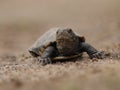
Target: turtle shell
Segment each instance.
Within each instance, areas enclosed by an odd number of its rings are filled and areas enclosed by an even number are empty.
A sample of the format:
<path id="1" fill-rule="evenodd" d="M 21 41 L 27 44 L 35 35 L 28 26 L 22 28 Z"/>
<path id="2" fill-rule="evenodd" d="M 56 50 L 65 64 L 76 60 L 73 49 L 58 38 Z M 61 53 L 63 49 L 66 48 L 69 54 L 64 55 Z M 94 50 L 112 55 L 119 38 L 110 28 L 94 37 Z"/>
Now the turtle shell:
<path id="1" fill-rule="evenodd" d="M 44 49 L 48 47 L 52 42 L 55 42 L 56 38 L 56 33 L 58 29 L 59 31 L 59 28 L 53 28 L 49 30 L 38 39 L 32 46 L 32 47 L 29 48 L 29 52 L 33 55 L 32 56 L 36 57 L 37 56 L 41 56 L 41 55 L 44 51 Z"/>
<path id="2" fill-rule="evenodd" d="M 61 29 L 65 29 L 63 28 L 53 28 L 49 30 L 38 39 L 32 46 L 32 47 L 29 48 L 29 52 L 30 52 L 32 56 L 37 57 L 37 56 L 41 56 L 45 49 L 53 43 L 56 42 L 56 32 Z M 81 56 L 82 54 L 81 52 L 80 54 L 67 57 L 69 56 L 66 57 L 64 56 L 58 56 L 54 58 L 54 60 L 69 59 L 70 59 Z M 83 40 L 83 37 L 79 37 L 81 42 L 84 42 L 86 40 Z M 74 33 L 77 35 L 78 35 L 76 32 Z"/>

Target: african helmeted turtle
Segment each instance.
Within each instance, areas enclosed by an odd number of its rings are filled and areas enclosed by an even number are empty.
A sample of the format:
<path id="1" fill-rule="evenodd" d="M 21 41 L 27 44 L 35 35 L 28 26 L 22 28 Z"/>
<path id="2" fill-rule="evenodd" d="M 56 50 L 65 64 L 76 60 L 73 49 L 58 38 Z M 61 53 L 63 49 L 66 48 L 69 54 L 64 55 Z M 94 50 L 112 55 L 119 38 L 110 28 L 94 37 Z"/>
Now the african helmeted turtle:
<path id="1" fill-rule="evenodd" d="M 70 59 L 78 57 L 81 57 L 83 52 L 88 52 L 86 53 L 90 56 L 91 60 L 92 58 L 96 58 L 101 59 L 102 57 L 102 53 L 98 51 L 93 47 L 90 44 L 86 43 L 85 42 L 85 38 L 82 36 L 80 36 L 74 32 L 73 31 L 71 28 L 53 28 L 51 29 L 41 36 L 29 50 L 30 54 L 34 57 L 38 57 L 40 62 L 45 65 L 45 64 L 52 63 L 53 60 L 59 60 Z"/>

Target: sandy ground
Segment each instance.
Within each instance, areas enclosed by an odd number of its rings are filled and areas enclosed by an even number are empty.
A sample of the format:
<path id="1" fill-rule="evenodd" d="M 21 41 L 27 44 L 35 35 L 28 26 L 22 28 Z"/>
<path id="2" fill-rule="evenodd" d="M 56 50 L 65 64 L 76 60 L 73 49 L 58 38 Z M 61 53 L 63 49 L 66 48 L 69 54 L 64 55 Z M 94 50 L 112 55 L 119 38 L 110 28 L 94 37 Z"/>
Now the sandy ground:
<path id="1" fill-rule="evenodd" d="M 30 90 L 34 89 L 39 90 L 120 90 L 120 71 L 119 73 L 120 67 L 120 10 L 120 1 L 118 0 L 77 0 L 71 1 L 73 0 L 50 0 L 52 1 L 44 0 L 10 0 L 12 1 L 6 0 L 1 0 L 0 3 L 0 62 L 0 90 Z M 62 63 L 58 62 L 54 64 L 43 66 L 41 66 L 37 60 L 31 57 L 27 51 L 30 46 L 34 43 L 36 39 L 49 29 L 55 27 L 70 27 L 81 35 L 86 36 L 86 41 L 92 45 L 99 50 L 106 52 L 106 57 L 102 60 L 90 60 L 88 56 L 85 53 L 82 60 L 78 58 L 76 61 L 70 62 L 66 62 Z"/>

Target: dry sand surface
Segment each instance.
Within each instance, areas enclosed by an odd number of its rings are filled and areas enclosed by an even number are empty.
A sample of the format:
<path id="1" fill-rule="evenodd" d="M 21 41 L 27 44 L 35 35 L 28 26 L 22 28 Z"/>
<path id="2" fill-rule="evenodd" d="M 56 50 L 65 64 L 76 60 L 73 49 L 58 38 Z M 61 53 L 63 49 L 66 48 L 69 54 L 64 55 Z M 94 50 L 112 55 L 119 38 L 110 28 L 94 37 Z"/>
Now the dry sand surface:
<path id="1" fill-rule="evenodd" d="M 119 73 L 120 67 L 120 30 L 120 1 L 118 0 L 59 0 L 0 0 L 0 59 L 0 90 L 33 90 L 31 89 L 38 90 L 120 90 L 120 71 Z M 78 58 L 76 61 L 70 62 L 66 62 L 62 63 L 58 62 L 50 65 L 42 66 L 38 63 L 36 59 L 32 58 L 26 50 L 35 42 L 35 40 L 51 27 L 70 27 L 81 35 L 86 36 L 86 42 L 90 43 L 99 50 L 106 52 L 106 57 L 102 60 L 90 60 L 88 56 L 85 53 L 82 60 Z"/>

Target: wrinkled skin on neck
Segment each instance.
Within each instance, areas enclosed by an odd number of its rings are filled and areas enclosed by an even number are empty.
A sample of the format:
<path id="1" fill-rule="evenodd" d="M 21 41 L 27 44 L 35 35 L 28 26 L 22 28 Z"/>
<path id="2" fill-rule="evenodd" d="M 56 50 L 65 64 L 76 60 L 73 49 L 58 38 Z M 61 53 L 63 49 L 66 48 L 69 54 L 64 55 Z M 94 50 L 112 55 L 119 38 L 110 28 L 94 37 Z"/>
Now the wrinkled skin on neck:
<path id="1" fill-rule="evenodd" d="M 78 53 L 77 50 L 78 52 L 79 44 L 80 42 L 78 36 L 71 30 L 73 29 L 67 28 L 66 29 L 58 30 L 56 34 L 56 42 L 58 51 L 60 55 L 65 56 L 74 55 Z"/>

